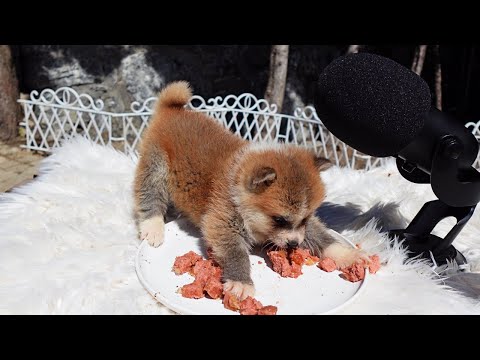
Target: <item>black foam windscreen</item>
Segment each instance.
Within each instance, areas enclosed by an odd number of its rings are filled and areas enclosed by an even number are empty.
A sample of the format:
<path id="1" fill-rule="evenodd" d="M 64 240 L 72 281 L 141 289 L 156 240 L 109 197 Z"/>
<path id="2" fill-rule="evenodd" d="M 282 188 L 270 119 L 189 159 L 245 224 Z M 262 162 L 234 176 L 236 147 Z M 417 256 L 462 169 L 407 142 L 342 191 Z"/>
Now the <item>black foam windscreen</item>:
<path id="1" fill-rule="evenodd" d="M 357 53 L 339 57 L 327 66 L 319 77 L 314 105 L 321 120 L 329 131 L 345 143 L 366 154 L 379 157 L 390 156 L 394 155 L 411 142 L 422 129 L 427 115 L 431 107 L 431 97 L 429 87 L 423 79 L 412 71 L 392 60 L 381 56 L 367 53 Z"/>

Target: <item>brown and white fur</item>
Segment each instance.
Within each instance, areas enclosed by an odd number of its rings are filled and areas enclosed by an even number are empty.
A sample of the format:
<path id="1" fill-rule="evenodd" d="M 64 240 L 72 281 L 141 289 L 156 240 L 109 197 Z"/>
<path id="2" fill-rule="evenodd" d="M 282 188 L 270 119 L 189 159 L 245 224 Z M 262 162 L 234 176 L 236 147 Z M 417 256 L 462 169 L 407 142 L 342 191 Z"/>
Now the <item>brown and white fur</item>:
<path id="1" fill-rule="evenodd" d="M 280 248 L 295 247 L 310 248 L 315 255 L 331 257 L 340 266 L 347 266 L 365 256 L 362 252 L 342 244 L 332 237 L 314 213 L 324 199 L 325 189 L 319 173 L 330 166 L 328 160 L 316 156 L 307 149 L 287 144 L 261 144 L 244 141 L 226 129 L 215 120 L 199 112 L 184 108 L 192 94 L 187 82 L 176 82 L 170 84 L 160 93 L 152 119 L 142 138 L 140 157 L 135 176 L 135 208 L 141 239 L 156 247 L 162 244 L 164 235 L 164 219 L 168 206 L 172 205 L 199 227 L 208 246 L 212 248 L 214 257 L 223 269 L 224 288 L 242 298 L 254 295 L 254 288 L 250 273 L 249 252 L 253 246 L 263 246 L 269 243 Z"/>

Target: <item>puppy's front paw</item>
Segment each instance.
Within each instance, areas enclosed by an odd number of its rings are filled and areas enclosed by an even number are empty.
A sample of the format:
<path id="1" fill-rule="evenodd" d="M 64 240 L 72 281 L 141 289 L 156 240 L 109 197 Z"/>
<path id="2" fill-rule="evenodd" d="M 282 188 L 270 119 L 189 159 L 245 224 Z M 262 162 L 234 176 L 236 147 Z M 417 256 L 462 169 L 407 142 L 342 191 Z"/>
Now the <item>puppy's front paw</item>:
<path id="1" fill-rule="evenodd" d="M 230 292 L 242 300 L 243 300 L 249 296 L 254 297 L 255 291 L 254 285 L 237 281 L 227 280 L 224 284 L 224 291 L 229 292 Z"/>
<path id="2" fill-rule="evenodd" d="M 330 258 L 336 262 L 337 268 L 342 268 L 347 267 L 355 263 L 362 261 L 367 265 L 370 263 L 370 259 L 369 259 L 367 254 L 362 250 L 338 243 L 334 243 L 329 246 L 323 251 L 323 256 Z"/>
<path id="3" fill-rule="evenodd" d="M 163 243 L 164 239 L 164 221 L 163 217 L 158 216 L 151 218 L 144 221 L 140 224 L 140 240 L 147 240 L 149 244 L 154 247 L 158 247 Z"/>

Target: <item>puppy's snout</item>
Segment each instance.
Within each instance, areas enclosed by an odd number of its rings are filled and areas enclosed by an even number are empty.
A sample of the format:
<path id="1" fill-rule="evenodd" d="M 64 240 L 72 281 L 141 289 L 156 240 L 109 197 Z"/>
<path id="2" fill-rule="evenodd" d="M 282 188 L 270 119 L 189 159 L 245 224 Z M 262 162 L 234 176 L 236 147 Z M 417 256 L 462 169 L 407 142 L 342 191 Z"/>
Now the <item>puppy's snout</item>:
<path id="1" fill-rule="evenodd" d="M 287 243 L 287 247 L 290 249 L 296 249 L 298 246 L 298 241 L 294 240 L 289 240 Z"/>

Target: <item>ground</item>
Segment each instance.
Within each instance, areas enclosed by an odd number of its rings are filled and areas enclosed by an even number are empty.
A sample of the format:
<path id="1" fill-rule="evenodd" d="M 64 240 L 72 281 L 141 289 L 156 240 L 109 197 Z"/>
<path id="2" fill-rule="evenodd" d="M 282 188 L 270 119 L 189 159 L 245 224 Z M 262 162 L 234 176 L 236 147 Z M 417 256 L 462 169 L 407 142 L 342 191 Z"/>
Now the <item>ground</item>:
<path id="1" fill-rule="evenodd" d="M 24 143 L 24 139 L 20 138 L 11 144 L 7 144 L 0 141 L 0 193 L 9 191 L 14 187 L 25 183 L 33 179 L 37 172 L 38 164 L 45 157 L 43 155 L 20 148 L 20 145 Z"/>

